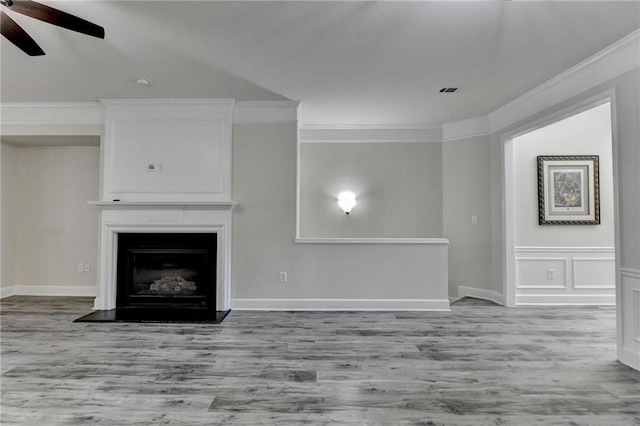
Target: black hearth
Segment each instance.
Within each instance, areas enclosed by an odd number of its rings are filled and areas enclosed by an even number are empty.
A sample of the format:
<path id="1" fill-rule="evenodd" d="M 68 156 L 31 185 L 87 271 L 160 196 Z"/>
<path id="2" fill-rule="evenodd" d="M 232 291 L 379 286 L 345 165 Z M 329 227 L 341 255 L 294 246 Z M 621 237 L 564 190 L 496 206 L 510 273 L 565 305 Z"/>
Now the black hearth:
<path id="1" fill-rule="evenodd" d="M 216 316 L 216 234 L 188 233 L 173 234 L 137 233 L 119 233 L 118 240 L 116 302 L 116 317 L 120 320 L 177 321 L 215 320 Z"/>

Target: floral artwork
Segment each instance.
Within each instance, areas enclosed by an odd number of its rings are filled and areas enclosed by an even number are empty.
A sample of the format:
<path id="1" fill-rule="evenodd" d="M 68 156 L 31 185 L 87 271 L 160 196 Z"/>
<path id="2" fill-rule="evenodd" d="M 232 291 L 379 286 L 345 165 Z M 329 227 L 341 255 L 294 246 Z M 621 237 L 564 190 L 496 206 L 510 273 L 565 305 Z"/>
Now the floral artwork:
<path id="1" fill-rule="evenodd" d="M 598 156 L 538 156 L 538 193 L 539 225 L 590 225 L 600 223 L 599 208 L 599 197 Z"/>

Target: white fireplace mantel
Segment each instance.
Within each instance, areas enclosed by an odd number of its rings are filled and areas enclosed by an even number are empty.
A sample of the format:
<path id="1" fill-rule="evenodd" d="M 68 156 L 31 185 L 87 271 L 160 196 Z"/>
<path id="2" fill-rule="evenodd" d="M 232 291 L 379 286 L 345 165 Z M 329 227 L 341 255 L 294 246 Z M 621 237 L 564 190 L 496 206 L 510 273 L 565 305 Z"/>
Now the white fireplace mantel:
<path id="1" fill-rule="evenodd" d="M 142 209 L 151 210 L 161 208 L 171 209 L 172 208 L 181 208 L 179 209 L 189 208 L 193 209 L 197 208 L 201 208 L 219 210 L 233 209 L 237 203 L 231 202 L 200 202 L 164 201 L 89 201 L 88 204 L 97 206 L 103 209 Z"/>
<path id="2" fill-rule="evenodd" d="M 217 234 L 216 263 L 216 310 L 230 310 L 232 209 L 235 204 L 231 202 L 117 202 L 94 201 L 89 203 L 101 209 L 101 234 L 98 285 L 98 294 L 94 303 L 94 309 L 107 310 L 116 308 L 116 287 L 118 235 L 122 233 L 213 233 Z"/>

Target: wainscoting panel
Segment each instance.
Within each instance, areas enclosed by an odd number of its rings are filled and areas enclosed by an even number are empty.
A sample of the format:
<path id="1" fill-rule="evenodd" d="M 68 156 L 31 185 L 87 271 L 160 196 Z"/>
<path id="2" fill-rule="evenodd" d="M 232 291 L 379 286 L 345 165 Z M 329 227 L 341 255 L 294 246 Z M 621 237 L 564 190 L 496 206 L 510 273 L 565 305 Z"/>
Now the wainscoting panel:
<path id="1" fill-rule="evenodd" d="M 553 288 L 566 289 L 568 280 L 567 275 L 568 271 L 566 258 L 539 258 L 521 258 L 517 259 L 518 277 L 517 288 Z M 553 276 L 546 275 L 553 270 Z"/>
<path id="2" fill-rule="evenodd" d="M 591 289 L 595 288 L 608 289 L 615 289 L 615 259 L 611 258 L 573 258 L 573 288 L 579 289 L 582 288 Z"/>
<path id="3" fill-rule="evenodd" d="M 628 365 L 636 369 L 640 370 L 640 270 L 626 268 L 622 268 L 621 271 L 621 308 L 622 321 L 618 322 L 623 326 L 620 332 L 622 337 L 618 355 L 619 360 Z"/>
<path id="4" fill-rule="evenodd" d="M 521 305 L 554 304 L 605 305 L 615 305 L 615 249 L 611 247 L 516 247 L 516 304 Z"/>

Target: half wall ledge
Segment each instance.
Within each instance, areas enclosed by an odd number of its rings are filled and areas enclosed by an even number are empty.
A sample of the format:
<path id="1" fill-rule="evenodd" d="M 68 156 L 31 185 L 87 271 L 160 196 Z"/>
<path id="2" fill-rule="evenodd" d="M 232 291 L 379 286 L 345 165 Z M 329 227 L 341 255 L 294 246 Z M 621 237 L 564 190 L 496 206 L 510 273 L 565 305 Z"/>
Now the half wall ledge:
<path id="1" fill-rule="evenodd" d="M 450 241 L 446 238 L 309 238 L 303 237 L 305 238 L 296 238 L 295 242 L 299 244 L 398 244 L 431 245 L 448 245 Z"/>

